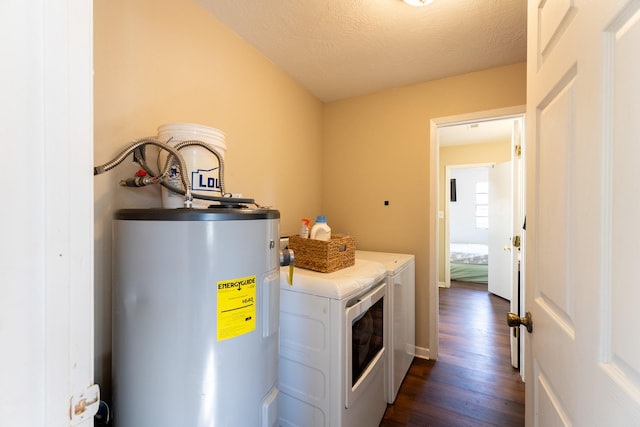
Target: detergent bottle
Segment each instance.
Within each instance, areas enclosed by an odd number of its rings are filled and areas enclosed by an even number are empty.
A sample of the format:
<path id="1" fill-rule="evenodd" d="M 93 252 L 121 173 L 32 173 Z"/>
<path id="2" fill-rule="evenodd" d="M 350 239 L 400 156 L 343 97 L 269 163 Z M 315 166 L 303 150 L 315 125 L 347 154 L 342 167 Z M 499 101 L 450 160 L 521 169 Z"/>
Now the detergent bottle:
<path id="1" fill-rule="evenodd" d="M 318 215 L 315 223 L 311 229 L 310 238 L 325 241 L 329 241 L 331 238 L 331 229 L 327 223 L 326 217 L 323 215 Z"/>

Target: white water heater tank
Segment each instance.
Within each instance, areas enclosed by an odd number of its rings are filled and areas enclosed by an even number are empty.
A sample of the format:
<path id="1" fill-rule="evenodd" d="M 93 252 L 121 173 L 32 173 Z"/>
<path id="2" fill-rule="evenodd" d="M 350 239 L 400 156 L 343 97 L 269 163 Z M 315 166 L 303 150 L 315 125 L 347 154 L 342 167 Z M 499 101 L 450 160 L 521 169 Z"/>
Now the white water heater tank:
<path id="1" fill-rule="evenodd" d="M 278 390 L 277 385 L 279 317 L 279 212 L 275 210 L 219 207 L 207 209 L 127 209 L 116 212 L 113 223 L 113 420 L 118 427 L 212 427 L 217 426 L 276 427 L 278 418 Z"/>

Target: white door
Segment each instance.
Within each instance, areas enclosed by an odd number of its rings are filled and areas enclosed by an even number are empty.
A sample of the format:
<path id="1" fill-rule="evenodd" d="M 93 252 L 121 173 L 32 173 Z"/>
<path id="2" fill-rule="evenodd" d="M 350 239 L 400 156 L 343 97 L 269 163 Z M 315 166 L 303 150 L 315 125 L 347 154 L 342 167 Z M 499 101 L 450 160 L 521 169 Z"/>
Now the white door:
<path id="1" fill-rule="evenodd" d="M 524 126 L 522 119 L 515 119 L 513 123 L 512 140 L 512 216 L 511 263 L 511 292 L 510 311 L 514 313 L 520 314 L 521 286 L 521 271 L 524 267 L 524 263 L 521 263 L 521 251 L 522 245 L 521 240 L 524 221 L 523 196 L 524 198 L 524 171 L 522 165 L 522 157 L 521 155 L 524 144 L 523 134 Z M 520 330 L 515 328 L 510 335 L 511 363 L 514 368 L 520 368 Z"/>
<path id="2" fill-rule="evenodd" d="M 93 167 L 92 3 L 82 0 L 57 0 L 30 2 L 19 0 L 3 0 L 0 16 L 0 51 L 3 62 L 0 83 L 0 114 L 2 118 L 4 199 L 0 215 L 0 407 L 0 426 L 92 426 L 96 387 L 88 390 L 93 380 Z"/>
<path id="3" fill-rule="evenodd" d="M 523 143 L 522 136 L 522 118 L 513 119 L 512 142 L 512 161 L 493 166 L 489 172 L 489 268 L 489 281 L 488 290 L 493 293 L 510 301 L 510 312 L 519 313 L 520 295 L 519 265 L 520 257 L 520 242 L 515 240 L 520 238 L 523 221 L 521 205 L 522 201 L 523 185 L 520 150 Z M 514 368 L 519 368 L 520 335 L 518 330 L 514 330 L 510 335 L 511 363 Z"/>
<path id="4" fill-rule="evenodd" d="M 640 2 L 636 0 L 530 0 L 528 11 L 528 63 L 526 168 L 527 172 L 526 309 L 532 313 L 533 331 L 526 334 L 526 425 L 531 426 L 637 426 L 640 419 L 640 334 L 637 330 L 637 312 L 640 299 L 639 227 L 640 209 L 638 162 L 640 154 Z"/>
<path id="5" fill-rule="evenodd" d="M 488 220 L 489 224 L 488 235 L 488 291 L 507 300 L 511 300 L 512 286 L 512 262 L 511 239 L 513 230 L 512 223 L 512 161 L 493 165 L 488 169 L 489 185 Z"/>

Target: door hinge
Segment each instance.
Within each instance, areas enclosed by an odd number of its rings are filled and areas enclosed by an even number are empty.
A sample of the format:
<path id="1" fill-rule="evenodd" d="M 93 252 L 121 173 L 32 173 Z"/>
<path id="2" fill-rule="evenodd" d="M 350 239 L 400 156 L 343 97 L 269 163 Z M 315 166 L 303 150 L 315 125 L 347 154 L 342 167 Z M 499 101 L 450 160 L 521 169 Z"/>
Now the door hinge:
<path id="1" fill-rule="evenodd" d="M 512 245 L 517 248 L 520 248 L 521 244 L 520 236 L 519 235 L 515 235 L 512 240 Z"/>
<path id="2" fill-rule="evenodd" d="M 515 153 L 518 158 L 521 158 L 522 153 L 521 152 L 522 148 L 520 144 L 519 144 L 515 146 Z"/>
<path id="3" fill-rule="evenodd" d="M 89 419 L 94 417 L 98 410 L 100 402 L 100 390 L 98 384 L 93 384 L 78 394 L 71 396 L 70 403 L 70 417 L 71 425 L 77 425 Z"/>

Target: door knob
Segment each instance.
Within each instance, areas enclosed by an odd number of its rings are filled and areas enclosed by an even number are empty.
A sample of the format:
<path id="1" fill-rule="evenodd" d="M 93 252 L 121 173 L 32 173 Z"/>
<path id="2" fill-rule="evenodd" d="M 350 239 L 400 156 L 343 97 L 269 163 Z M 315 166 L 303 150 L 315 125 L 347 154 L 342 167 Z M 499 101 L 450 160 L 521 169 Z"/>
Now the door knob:
<path id="1" fill-rule="evenodd" d="M 530 312 L 526 313 L 525 317 L 519 317 L 517 314 L 509 312 L 507 315 L 507 322 L 509 327 L 516 327 L 521 325 L 525 326 L 528 332 L 531 333 L 532 331 L 532 317 Z"/>

